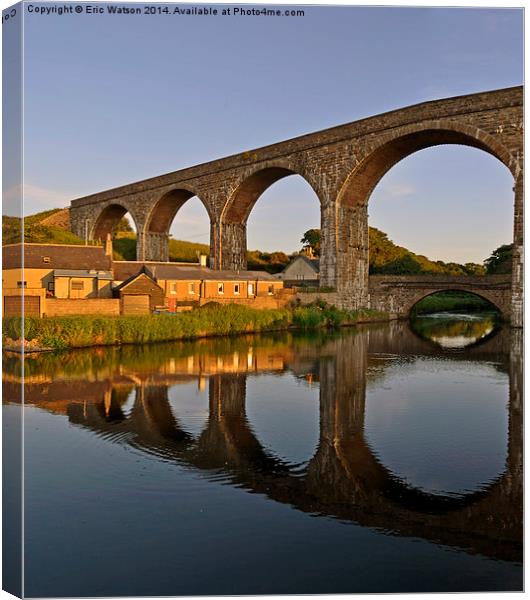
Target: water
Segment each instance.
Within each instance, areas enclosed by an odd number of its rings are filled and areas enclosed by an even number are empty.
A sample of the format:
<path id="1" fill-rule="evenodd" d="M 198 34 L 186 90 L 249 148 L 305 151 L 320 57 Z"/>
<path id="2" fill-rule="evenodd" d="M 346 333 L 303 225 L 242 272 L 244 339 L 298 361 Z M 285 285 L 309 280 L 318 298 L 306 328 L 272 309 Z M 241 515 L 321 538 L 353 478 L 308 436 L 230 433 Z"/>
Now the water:
<path id="1" fill-rule="evenodd" d="M 284 333 L 152 346 L 99 349 L 29 357 L 25 366 L 25 591 L 28 596 L 73 596 L 522 590 L 522 388 L 520 332 L 497 327 L 491 316 L 440 315 L 420 318 L 412 324 L 394 323 L 311 335 Z M 18 357 L 4 355 L 4 423 L 9 428 L 21 407 L 13 401 L 21 373 Z"/>

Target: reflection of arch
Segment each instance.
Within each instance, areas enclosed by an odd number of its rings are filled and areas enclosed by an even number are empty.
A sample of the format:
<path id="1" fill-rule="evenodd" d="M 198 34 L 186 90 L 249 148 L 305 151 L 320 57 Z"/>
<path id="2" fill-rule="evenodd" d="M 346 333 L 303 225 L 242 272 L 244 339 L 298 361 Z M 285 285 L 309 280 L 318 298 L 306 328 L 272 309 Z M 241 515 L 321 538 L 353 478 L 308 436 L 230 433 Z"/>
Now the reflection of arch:
<path id="1" fill-rule="evenodd" d="M 175 217 L 184 204 L 193 197 L 197 197 L 205 208 L 209 219 L 212 220 L 211 210 L 207 203 L 202 200 L 201 197 L 191 190 L 180 187 L 179 188 L 171 190 L 163 195 L 154 205 L 147 218 L 147 222 L 146 231 L 156 233 L 163 233 L 167 234 Z"/>
<path id="2" fill-rule="evenodd" d="M 406 303 L 404 311 L 408 316 L 416 304 L 417 304 L 422 300 L 428 297 L 439 293 L 448 292 L 464 292 L 475 296 L 484 300 L 489 303 L 492 307 L 494 309 L 502 315 L 506 308 L 501 306 L 497 298 L 491 297 L 487 290 L 480 291 L 480 293 L 468 287 L 465 283 L 461 286 L 455 286 L 452 288 L 442 288 L 438 290 L 419 291 L 416 297 Z"/>
<path id="3" fill-rule="evenodd" d="M 112 234 L 113 230 L 121 219 L 128 213 L 133 221 L 137 232 L 138 232 L 138 228 L 135 217 L 129 209 L 122 205 L 113 203 L 105 207 L 101 212 L 96 220 L 90 239 L 99 240 L 105 240 L 108 234 Z"/>
<path id="4" fill-rule="evenodd" d="M 272 166 L 259 169 L 241 181 L 229 198 L 223 210 L 221 217 L 221 221 L 227 223 L 246 223 L 254 205 L 262 194 L 272 185 L 279 180 L 289 176 L 296 175 L 300 176 L 313 190 L 320 202 L 321 200 L 317 191 L 307 176 L 297 169 L 296 170 L 285 166 Z"/>
<path id="5" fill-rule="evenodd" d="M 351 206 L 366 205 L 373 190 L 382 177 L 397 163 L 408 156 L 423 149 L 440 145 L 452 144 L 463 145 L 478 148 L 494 156 L 509 169 L 515 180 L 520 168 L 508 150 L 490 135 L 483 131 L 470 126 L 441 121 L 433 121 L 403 128 L 400 133 L 389 136 L 374 148 L 370 148 L 358 162 L 342 186 L 338 196 L 338 201 L 344 205 Z"/>
<path id="6" fill-rule="evenodd" d="M 487 347 L 489 342 L 493 340 L 500 335 L 499 329 L 499 325 L 495 324 L 491 331 L 482 337 L 480 337 L 474 341 L 461 347 L 451 348 L 451 352 L 467 353 L 471 350 L 476 349 L 480 349 L 481 345 Z M 418 331 L 413 322 L 410 325 L 411 332 L 417 339 L 431 345 L 435 348 L 439 349 L 440 345 L 435 341 Z M 449 349 L 445 348 L 443 349 L 447 351 Z"/>

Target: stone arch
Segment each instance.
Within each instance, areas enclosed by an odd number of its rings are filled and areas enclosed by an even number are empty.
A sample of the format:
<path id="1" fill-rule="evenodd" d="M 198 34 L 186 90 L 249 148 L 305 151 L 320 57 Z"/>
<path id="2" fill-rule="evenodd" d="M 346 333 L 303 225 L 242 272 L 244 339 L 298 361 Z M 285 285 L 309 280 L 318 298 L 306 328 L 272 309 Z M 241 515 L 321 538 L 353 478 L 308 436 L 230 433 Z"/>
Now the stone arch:
<path id="1" fill-rule="evenodd" d="M 174 219 L 178 212 L 187 201 L 194 197 L 198 198 L 206 210 L 211 228 L 212 220 L 212 210 L 208 203 L 196 192 L 186 186 L 179 185 L 178 187 L 166 191 L 154 202 L 147 215 L 144 229 L 141 236 L 141 247 L 138 251 L 138 260 L 169 261 L 169 230 Z"/>
<path id="2" fill-rule="evenodd" d="M 154 204 L 150 210 L 146 220 L 146 232 L 161 233 L 167 234 L 172 223 L 178 212 L 187 201 L 194 197 L 198 198 L 206 210 L 210 221 L 212 220 L 212 214 L 210 206 L 203 200 L 201 196 L 194 191 L 186 187 L 178 186 L 180 187 L 165 192 Z"/>
<path id="3" fill-rule="evenodd" d="M 520 165 L 505 146 L 488 133 L 471 126 L 442 120 L 425 122 L 421 124 L 408 126 L 383 137 L 382 141 L 368 147 L 346 178 L 339 191 L 338 198 L 339 203 L 350 207 L 366 205 L 376 185 L 387 172 L 400 161 L 414 153 L 424 149 L 441 145 L 462 145 L 480 149 L 494 156 L 510 170 L 515 181 L 520 171 Z"/>
<path id="4" fill-rule="evenodd" d="M 312 178 L 306 174 L 304 170 L 288 162 L 276 161 L 274 163 L 260 166 L 250 173 L 246 172 L 237 183 L 230 194 L 221 212 L 217 233 L 213 235 L 214 265 L 218 268 L 237 270 L 246 269 L 247 265 L 246 255 L 247 249 L 247 233 L 246 228 L 249 215 L 261 195 L 271 186 L 278 181 L 292 175 L 298 175 L 312 188 L 322 207 L 323 205 L 322 196 Z M 321 209 L 321 221 L 324 217 L 324 210 Z"/>
<path id="5" fill-rule="evenodd" d="M 107 234 L 111 234 L 118 222 L 128 213 L 133 221 L 138 234 L 139 232 L 138 221 L 133 211 L 128 208 L 124 202 L 123 204 L 112 202 L 114 203 L 107 204 L 101 211 L 97 217 L 94 224 L 90 235 L 90 239 L 97 240 L 106 240 Z"/>
<path id="6" fill-rule="evenodd" d="M 303 178 L 308 185 L 312 188 L 319 201 L 322 202 L 319 192 L 311 177 L 304 173 L 304 170 L 286 163 L 276 162 L 272 165 L 258 168 L 251 173 L 244 176 L 238 183 L 230 195 L 221 213 L 221 221 L 229 223 L 246 223 L 252 209 L 261 195 L 271 186 L 278 181 L 292 175 L 297 175 Z"/>
<path id="7" fill-rule="evenodd" d="M 460 286 L 455 285 L 453 288 L 446 287 L 438 289 L 434 289 L 427 291 L 423 290 L 407 300 L 403 309 L 403 313 L 408 316 L 415 305 L 425 298 L 438 293 L 450 291 L 465 292 L 476 296 L 490 303 L 499 313 L 504 319 L 508 319 L 508 310 L 509 306 L 505 306 L 501 298 L 498 297 L 498 291 L 497 293 L 486 290 L 476 291 L 476 290 L 464 285 Z"/>
<path id="8" fill-rule="evenodd" d="M 338 191 L 335 209 L 337 216 L 335 232 L 336 245 L 333 251 L 336 257 L 334 272 L 330 269 L 325 280 L 321 273 L 321 284 L 338 288 L 343 306 L 357 308 L 370 305 L 368 290 L 369 247 L 368 240 L 368 203 L 375 186 L 388 171 L 401 160 L 420 150 L 436 146 L 450 144 L 463 145 L 478 148 L 494 156 L 509 169 L 516 182 L 523 167 L 502 143 L 492 135 L 474 126 L 445 119 L 426 121 L 397 128 L 386 133 L 379 133 L 360 155 L 351 171 L 345 177 Z M 516 232 L 518 219 L 517 215 L 522 214 L 522 193 L 518 194 L 516 189 L 514 219 Z M 515 280 L 515 275 L 512 280 L 513 289 L 523 287 Z"/>

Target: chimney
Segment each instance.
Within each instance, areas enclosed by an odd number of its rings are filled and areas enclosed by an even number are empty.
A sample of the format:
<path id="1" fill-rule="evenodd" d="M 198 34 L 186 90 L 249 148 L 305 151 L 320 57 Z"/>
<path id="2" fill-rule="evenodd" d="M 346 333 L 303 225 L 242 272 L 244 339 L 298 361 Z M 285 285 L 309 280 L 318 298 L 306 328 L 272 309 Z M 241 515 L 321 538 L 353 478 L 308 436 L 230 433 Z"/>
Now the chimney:
<path id="1" fill-rule="evenodd" d="M 112 238 L 110 233 L 108 233 L 105 242 L 105 255 L 108 256 L 112 259 L 113 251 L 112 242 Z"/>
<path id="2" fill-rule="evenodd" d="M 205 254 L 201 254 L 199 258 L 199 263 L 201 267 L 206 267 L 207 265 L 207 257 Z"/>

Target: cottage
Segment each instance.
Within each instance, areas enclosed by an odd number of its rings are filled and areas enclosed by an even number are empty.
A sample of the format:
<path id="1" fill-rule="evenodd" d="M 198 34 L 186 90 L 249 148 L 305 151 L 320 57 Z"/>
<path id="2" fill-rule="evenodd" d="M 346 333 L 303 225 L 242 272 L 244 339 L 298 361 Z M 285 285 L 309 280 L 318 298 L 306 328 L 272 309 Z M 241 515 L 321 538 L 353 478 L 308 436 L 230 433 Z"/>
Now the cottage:
<path id="1" fill-rule="evenodd" d="M 46 298 L 69 299 L 112 299 L 112 268 L 111 258 L 102 246 L 94 246 L 20 243 L 3 246 L 3 274 L 2 278 L 3 296 L 3 316 L 21 315 L 21 301 L 24 294 L 25 314 L 29 316 L 42 316 L 45 312 L 45 302 Z M 22 270 L 22 260 L 25 266 Z"/>
<path id="2" fill-rule="evenodd" d="M 300 282 L 309 282 L 318 285 L 319 277 L 319 267 L 320 269 L 319 259 L 313 259 L 303 255 L 297 255 L 284 269 L 284 270 L 277 274 L 278 278 L 293 285 L 300 284 Z"/>
<path id="3" fill-rule="evenodd" d="M 164 291 L 161 286 L 157 284 L 149 270 L 144 266 L 138 273 L 132 276 L 114 288 L 114 295 L 120 299 L 120 313 L 125 315 L 144 314 L 148 314 L 156 310 L 165 308 L 165 302 Z"/>

